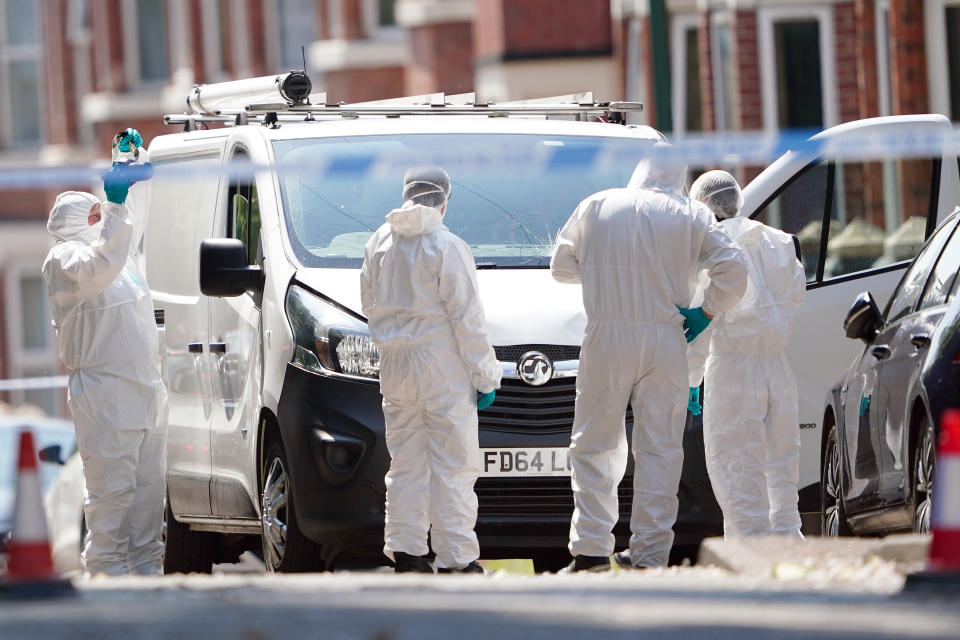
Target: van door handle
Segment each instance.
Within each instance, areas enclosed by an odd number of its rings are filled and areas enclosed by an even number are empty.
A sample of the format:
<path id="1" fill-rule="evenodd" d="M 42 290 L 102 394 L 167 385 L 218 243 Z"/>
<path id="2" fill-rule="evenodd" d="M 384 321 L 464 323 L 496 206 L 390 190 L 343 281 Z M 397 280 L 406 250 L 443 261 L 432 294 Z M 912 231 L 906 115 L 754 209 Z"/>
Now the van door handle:
<path id="1" fill-rule="evenodd" d="M 226 352 L 226 343 L 210 343 L 209 348 L 210 353 L 222 354 Z"/>
<path id="2" fill-rule="evenodd" d="M 203 343 L 188 343 L 187 348 L 189 353 L 203 353 Z"/>
<path id="3" fill-rule="evenodd" d="M 922 349 L 930 345 L 931 340 L 930 336 L 926 334 L 915 334 L 910 336 L 910 341 L 914 346 L 918 350 Z"/>
<path id="4" fill-rule="evenodd" d="M 871 351 L 872 355 L 879 360 L 884 360 L 890 357 L 891 353 L 891 349 L 886 345 L 878 345 L 873 347 Z"/>

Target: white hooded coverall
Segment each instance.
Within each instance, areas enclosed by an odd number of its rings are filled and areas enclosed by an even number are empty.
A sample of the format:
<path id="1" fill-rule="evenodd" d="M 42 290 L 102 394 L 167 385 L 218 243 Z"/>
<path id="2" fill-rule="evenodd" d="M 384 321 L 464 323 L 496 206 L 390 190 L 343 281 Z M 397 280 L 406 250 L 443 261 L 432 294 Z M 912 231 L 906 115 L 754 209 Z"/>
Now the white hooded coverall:
<path id="1" fill-rule="evenodd" d="M 682 439 L 688 398 L 686 344 L 678 306 L 688 307 L 698 270 L 707 269 L 711 279 L 702 307 L 709 316 L 723 312 L 740 298 L 747 281 L 739 250 L 715 222 L 708 208 L 681 195 L 686 168 L 679 164 L 641 162 L 626 188 L 603 191 L 582 201 L 559 234 L 551 262 L 553 277 L 560 282 L 581 283 L 587 319 L 577 381 L 577 394 L 570 450 L 575 508 L 571 522 L 569 550 L 572 555 L 609 556 L 614 550 L 613 528 L 619 518 L 617 487 L 625 472 L 628 452 L 624 421 L 628 402 L 633 408 L 632 448 L 634 464 L 630 551 L 633 565 L 647 567 L 667 564 L 678 507 L 677 495 L 683 460 Z"/>
<path id="2" fill-rule="evenodd" d="M 87 493 L 84 508 L 87 531 L 82 558 L 86 575 L 162 574 L 163 548 L 161 534 L 165 492 L 166 428 L 166 395 L 160 375 L 157 331 L 151 296 L 134 254 L 145 227 L 148 184 L 139 183 L 131 188 L 125 205 L 101 203 L 101 223 L 88 226 L 88 211 L 99 200 L 88 193 L 68 192 L 61 194 L 52 208 L 47 227 L 57 243 L 48 254 L 41 270 L 47 286 L 58 336 L 59 356 L 69 369 L 68 400 L 74 418 L 78 449 L 82 459 Z"/>
<path id="3" fill-rule="evenodd" d="M 408 202 L 401 208 L 391 211 L 367 244 L 361 275 L 362 308 L 381 355 L 380 377 L 387 446 L 392 459 L 386 478 L 385 554 L 393 559 L 393 551 L 419 556 L 426 555 L 428 530 L 439 568 L 462 568 L 479 557 L 479 545 L 474 531 L 478 503 L 473 488 L 480 469 L 476 391 L 488 392 L 500 386 L 501 368 L 486 336 L 484 313 L 479 299 L 474 260 L 468 246 L 441 222 L 441 210 Z"/>
<path id="4" fill-rule="evenodd" d="M 703 422 L 706 462 L 713 489 L 724 516 L 724 530 L 726 536 L 757 536 L 771 533 L 799 537 L 801 523 L 798 508 L 798 492 L 800 446 L 797 384 L 784 350 L 790 337 L 794 315 L 806 296 L 805 270 L 797 259 L 792 238 L 788 234 L 744 217 L 734 217 L 719 223 L 740 246 L 748 268 L 748 285 L 742 300 L 721 315 L 690 346 L 690 387 L 698 386 L 704 380 Z"/>

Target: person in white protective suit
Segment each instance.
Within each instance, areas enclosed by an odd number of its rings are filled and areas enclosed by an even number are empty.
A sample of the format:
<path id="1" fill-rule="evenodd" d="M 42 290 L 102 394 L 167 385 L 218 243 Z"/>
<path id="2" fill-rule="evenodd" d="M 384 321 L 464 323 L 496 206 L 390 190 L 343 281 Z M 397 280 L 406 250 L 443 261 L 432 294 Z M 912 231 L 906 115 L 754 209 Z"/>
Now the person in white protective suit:
<path id="1" fill-rule="evenodd" d="M 84 512 L 87 531 L 81 558 L 85 575 L 162 574 L 163 545 L 161 535 L 165 494 L 166 427 L 165 420 L 166 396 L 160 374 L 157 331 L 150 292 L 136 260 L 136 250 L 145 227 L 149 183 L 143 181 L 130 189 L 130 173 L 116 167 L 104 176 L 105 203 L 88 193 L 70 191 L 58 195 L 46 227 L 56 242 L 43 263 L 42 273 L 48 289 L 61 359 L 69 371 L 68 395 L 87 489 Z M 140 136 L 130 129 L 127 145 L 139 146 Z"/>
<path id="2" fill-rule="evenodd" d="M 562 283 L 581 283 L 587 322 L 579 366 L 575 412 L 570 449 L 575 510 L 571 521 L 569 547 L 573 560 L 565 571 L 606 571 L 616 541 L 611 531 L 619 518 L 617 488 L 626 470 L 628 450 L 624 416 L 628 403 L 633 407 L 632 451 L 634 462 L 630 549 L 618 555 L 618 561 L 640 569 L 667 564 L 678 507 L 678 491 L 683 458 L 682 439 L 687 407 L 687 368 L 685 335 L 690 340 L 712 317 L 735 305 L 746 285 L 746 273 L 739 250 L 715 222 L 708 208 L 683 196 L 686 166 L 669 157 L 669 148 L 659 143 L 651 157 L 638 165 L 627 187 L 598 192 L 580 203 L 559 234 L 551 261 L 552 276 Z M 701 309 L 687 309 L 699 269 L 706 269 L 710 280 Z"/>
<path id="3" fill-rule="evenodd" d="M 755 536 L 771 534 L 801 537 L 798 492 L 800 448 L 797 384 L 784 350 L 791 334 L 794 315 L 804 300 L 806 288 L 805 272 L 797 257 L 792 236 L 738 214 L 744 201 L 735 178 L 725 171 L 710 171 L 697 178 L 691 189 L 691 198 L 707 204 L 742 251 L 748 268 L 748 285 L 742 300 L 715 319 L 707 331 L 690 345 L 690 394 L 704 381 L 703 423 L 706 464 L 716 498 L 723 511 L 725 536 Z"/>
<path id="4" fill-rule="evenodd" d="M 477 409 L 489 406 L 501 381 L 501 368 L 486 335 L 484 313 L 479 298 L 474 259 L 466 243 L 446 228 L 442 221 L 450 191 L 450 178 L 443 169 L 426 167 L 410 169 L 404 177 L 403 205 L 387 214 L 386 221 L 367 242 L 361 276 L 362 309 L 381 356 L 380 380 L 386 439 L 392 463 L 386 476 L 385 554 L 394 561 L 396 572 L 433 572 L 426 557 L 428 532 L 439 572 L 484 572 L 478 562 L 479 547 L 475 531 L 478 501 L 473 489 L 480 470 Z"/>

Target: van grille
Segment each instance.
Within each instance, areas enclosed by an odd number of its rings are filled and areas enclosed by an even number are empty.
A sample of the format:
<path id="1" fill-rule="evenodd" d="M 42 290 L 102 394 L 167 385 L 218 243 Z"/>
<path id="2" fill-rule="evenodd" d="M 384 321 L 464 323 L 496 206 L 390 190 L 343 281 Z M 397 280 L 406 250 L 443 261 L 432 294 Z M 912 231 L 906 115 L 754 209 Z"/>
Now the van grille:
<path id="1" fill-rule="evenodd" d="M 501 382 L 501 388 L 497 391 L 494 402 L 489 408 L 478 411 L 479 427 L 486 430 L 499 431 L 551 433 L 569 432 L 573 424 L 576 393 L 576 378 L 559 378 L 552 380 L 541 386 L 532 386 L 520 380 L 504 378 Z M 632 411 L 628 405 L 626 412 L 626 422 L 632 425 Z M 537 445 L 531 441 L 531 446 Z"/>
<path id="2" fill-rule="evenodd" d="M 511 362 L 516 363 L 522 355 L 530 351 L 538 351 L 554 361 L 579 360 L 580 354 L 580 346 L 556 345 L 547 345 L 527 344 L 525 345 L 518 345 L 498 346 L 494 347 L 495 353 L 498 360 L 502 362 Z"/>
<path id="3" fill-rule="evenodd" d="M 478 517 L 527 516 L 556 516 L 569 518 L 574 510 L 573 497 L 569 477 L 495 478 L 485 477 L 478 479 L 475 488 L 478 499 Z M 633 492 L 631 475 L 623 479 L 618 488 L 619 510 L 621 517 L 630 517 Z"/>

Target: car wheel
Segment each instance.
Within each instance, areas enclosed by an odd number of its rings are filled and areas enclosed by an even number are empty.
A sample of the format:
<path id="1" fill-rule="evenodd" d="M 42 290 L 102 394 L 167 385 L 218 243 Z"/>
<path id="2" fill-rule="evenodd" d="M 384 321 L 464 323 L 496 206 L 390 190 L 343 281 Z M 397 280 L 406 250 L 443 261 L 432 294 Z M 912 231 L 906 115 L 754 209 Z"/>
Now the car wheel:
<path id="1" fill-rule="evenodd" d="M 825 537 L 832 537 L 845 536 L 850 534 L 843 505 L 841 485 L 841 460 L 836 426 L 831 426 L 826 445 L 824 449 L 821 468 L 821 535 Z"/>
<path id="2" fill-rule="evenodd" d="M 273 438 L 269 442 L 263 459 L 261 485 L 261 522 L 263 559 L 268 573 L 323 571 L 322 548 L 304 536 L 298 526 L 293 497 L 294 490 L 284 449 L 278 438 Z"/>
<path id="3" fill-rule="evenodd" d="M 172 513 L 168 496 L 166 503 L 162 533 L 165 539 L 165 546 L 163 566 L 164 574 L 183 573 L 211 573 L 215 550 L 216 534 L 208 532 L 199 532 L 190 530 L 189 525 L 179 522 Z"/>
<path id="4" fill-rule="evenodd" d="M 918 432 L 919 439 L 913 455 L 914 460 L 912 472 L 914 487 L 912 498 L 913 516 L 913 530 L 917 533 L 927 533 L 930 529 L 930 524 L 936 457 L 936 449 L 934 431 L 928 419 L 924 417 L 920 425 Z"/>

